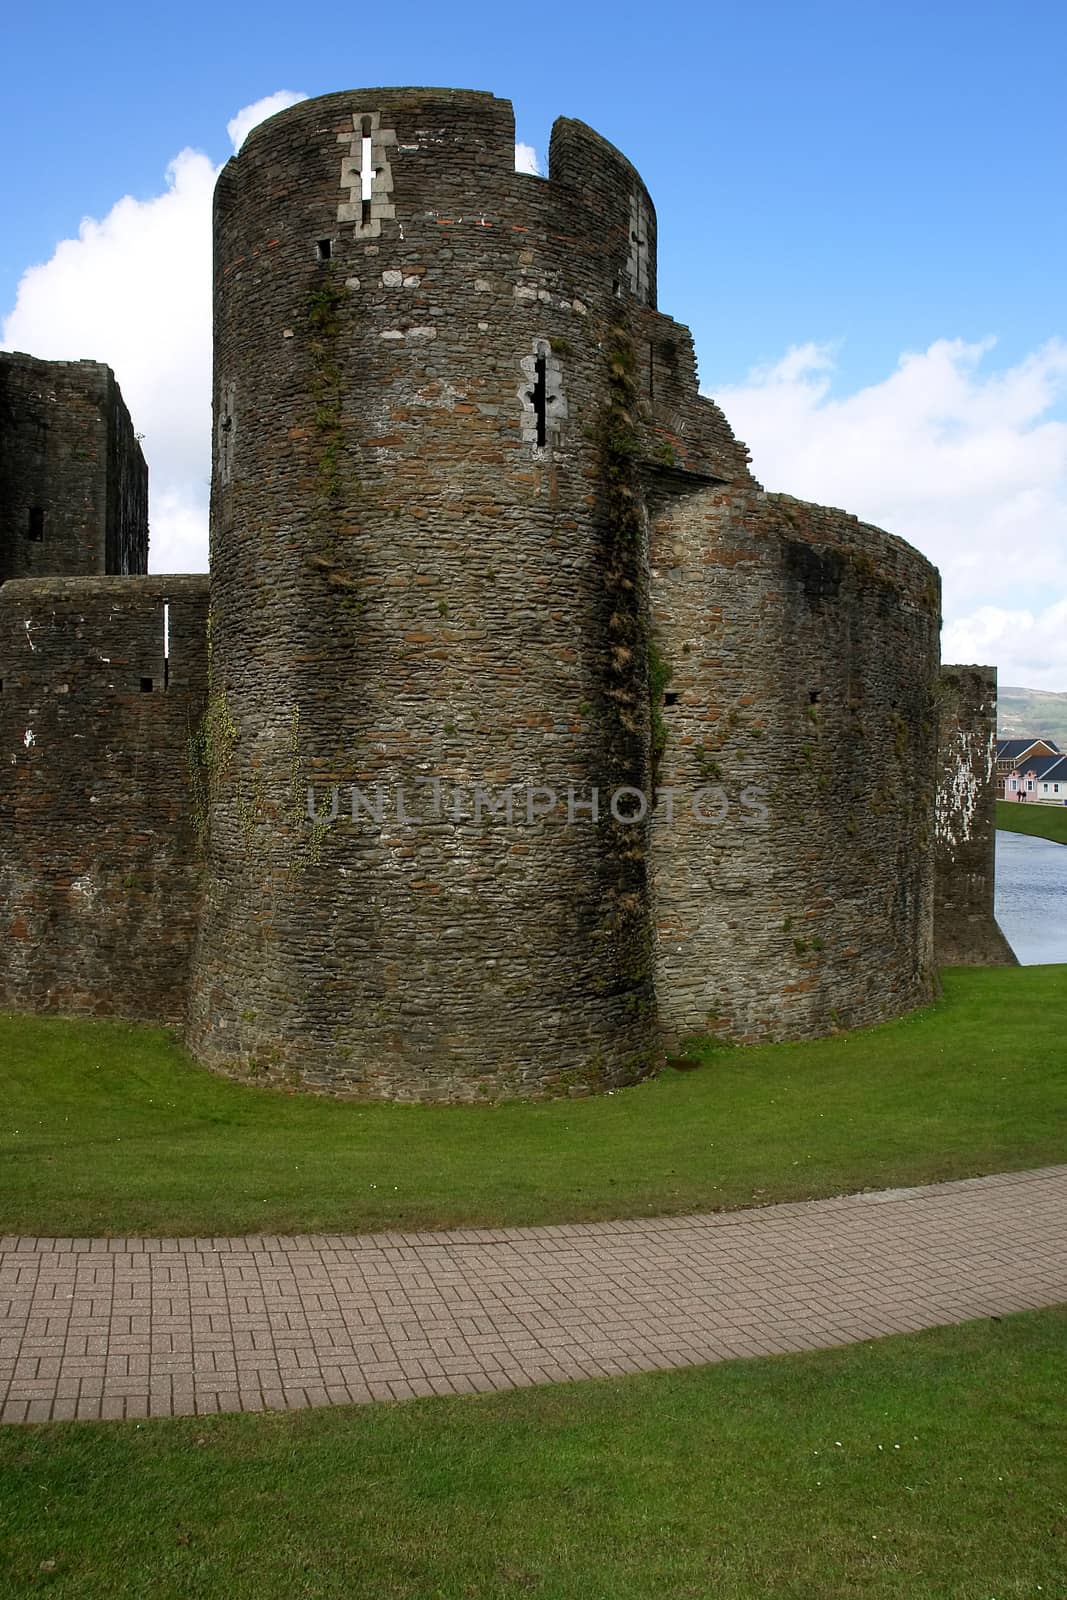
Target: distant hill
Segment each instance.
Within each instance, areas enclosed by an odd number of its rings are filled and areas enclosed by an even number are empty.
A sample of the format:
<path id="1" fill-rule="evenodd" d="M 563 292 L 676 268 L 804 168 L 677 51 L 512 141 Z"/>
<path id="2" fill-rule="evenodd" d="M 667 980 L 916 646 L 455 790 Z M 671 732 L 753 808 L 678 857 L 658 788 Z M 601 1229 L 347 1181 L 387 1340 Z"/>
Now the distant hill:
<path id="1" fill-rule="evenodd" d="M 998 697 L 998 735 L 1005 738 L 1030 736 L 1050 738 L 1067 752 L 1067 692 L 1056 692 L 1000 685 Z"/>

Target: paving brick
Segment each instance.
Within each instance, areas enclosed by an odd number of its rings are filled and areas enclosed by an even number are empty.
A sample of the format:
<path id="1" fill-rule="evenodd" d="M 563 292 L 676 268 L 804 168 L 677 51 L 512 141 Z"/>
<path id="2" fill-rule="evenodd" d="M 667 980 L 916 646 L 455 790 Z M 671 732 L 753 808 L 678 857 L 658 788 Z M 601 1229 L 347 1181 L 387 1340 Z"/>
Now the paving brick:
<path id="1" fill-rule="evenodd" d="M 286 1408 L 479 1392 L 826 1346 L 1067 1299 L 1067 1167 L 746 1212 L 538 1229 L 389 1235 L 389 1248 L 409 1259 L 422 1287 L 416 1322 L 395 1317 L 396 1281 L 382 1260 L 381 1237 L 332 1236 L 318 1248 L 304 1241 L 215 1240 L 219 1313 L 198 1319 L 191 1312 L 204 1284 L 174 1265 L 168 1241 L 84 1241 L 80 1259 L 104 1259 L 93 1338 L 66 1335 L 41 1316 L 66 1255 L 58 1242 L 24 1239 L 0 1254 L 0 1281 L 7 1281 L 30 1251 L 40 1270 L 8 1320 L 0 1378 L 4 1422 L 30 1422 L 53 1417 L 136 1417 Z M 144 1269 L 152 1306 L 166 1308 L 134 1336 L 120 1288 L 124 1272 Z M 233 1303 L 243 1301 L 246 1270 L 263 1278 L 262 1311 L 254 1338 L 233 1327 Z M 158 1329 L 160 1322 L 182 1327 L 180 1353 Z M 476 1317 L 458 1309 L 474 1302 L 482 1309 Z"/>

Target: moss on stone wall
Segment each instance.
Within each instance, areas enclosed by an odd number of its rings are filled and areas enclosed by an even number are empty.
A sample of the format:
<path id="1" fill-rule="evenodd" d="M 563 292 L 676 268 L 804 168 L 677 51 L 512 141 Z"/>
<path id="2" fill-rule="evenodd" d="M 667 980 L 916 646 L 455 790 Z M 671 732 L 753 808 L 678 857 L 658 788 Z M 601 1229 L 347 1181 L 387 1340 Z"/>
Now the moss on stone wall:
<path id="1" fill-rule="evenodd" d="M 307 342 L 311 365 L 314 489 L 316 512 L 315 547 L 307 552 L 307 566 L 321 575 L 339 619 L 354 629 L 361 620 L 364 608 L 359 578 L 351 571 L 348 552 L 342 548 L 339 524 L 346 506 L 353 500 L 359 486 L 353 473 L 347 469 L 343 415 L 345 387 L 341 343 L 350 297 L 332 275 L 332 262 L 308 299 Z"/>
<path id="2" fill-rule="evenodd" d="M 313 420 L 316 434 L 315 458 L 319 497 L 331 506 L 335 505 L 343 496 L 341 464 L 343 445 L 343 376 L 337 349 L 346 291 L 328 274 L 309 296 L 307 317 L 308 347 L 312 363 Z"/>

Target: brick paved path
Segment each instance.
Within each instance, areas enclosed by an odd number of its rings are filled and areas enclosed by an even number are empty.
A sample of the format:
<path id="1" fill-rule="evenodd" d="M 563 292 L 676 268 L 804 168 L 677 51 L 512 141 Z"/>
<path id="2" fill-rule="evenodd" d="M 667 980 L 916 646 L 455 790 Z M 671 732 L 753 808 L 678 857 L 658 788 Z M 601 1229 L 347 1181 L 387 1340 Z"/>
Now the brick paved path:
<path id="1" fill-rule="evenodd" d="M 1067 1166 L 939 1185 L 714 1215 L 538 1228 L 381 1235 L 154 1240 L 0 1239 L 0 1421 L 159 1415 L 281 1408 L 494 1389 L 819 1347 L 1067 1300 Z"/>

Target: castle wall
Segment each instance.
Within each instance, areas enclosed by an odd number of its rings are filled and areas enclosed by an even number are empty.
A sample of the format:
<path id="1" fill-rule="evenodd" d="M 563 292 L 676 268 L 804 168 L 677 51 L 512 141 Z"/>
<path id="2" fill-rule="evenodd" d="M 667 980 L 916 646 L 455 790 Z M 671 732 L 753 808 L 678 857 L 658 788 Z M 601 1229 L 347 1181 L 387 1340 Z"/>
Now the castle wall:
<path id="1" fill-rule="evenodd" d="M 206 919 L 197 957 L 189 1040 L 205 1061 L 328 1088 L 405 1098 L 547 1093 L 632 1081 L 657 1059 L 646 827 L 567 821 L 566 794 L 648 782 L 647 570 L 641 537 L 619 537 L 603 468 L 615 324 L 624 307 L 654 307 L 656 218 L 644 187 L 626 160 L 579 123 L 556 124 L 548 181 L 515 173 L 512 108 L 488 95 L 423 90 L 369 90 L 327 97 L 286 111 L 254 131 L 219 180 L 216 205 L 215 468 L 212 517 L 213 695 L 211 869 Z M 552 815 L 509 823 L 472 816 L 474 786 L 551 789 L 563 803 Z M 302 816 L 308 784 L 322 797 L 341 784 L 341 817 L 319 833 Z M 388 796 L 384 820 L 345 820 L 350 785 Z M 362 202 L 358 169 L 364 137 L 374 152 L 374 195 Z M 442 815 L 412 785 L 436 777 L 446 786 Z M 402 784 L 420 825 L 399 825 L 393 796 Z M 457 815 L 447 797 L 454 784 L 466 797 Z"/>
<path id="2" fill-rule="evenodd" d="M 696 358 L 690 330 L 649 306 L 619 308 L 633 356 L 634 447 L 641 462 L 656 475 L 653 496 L 672 485 L 677 492 L 690 492 L 695 481 L 752 483 L 747 448 L 736 439 L 719 406 L 699 392 Z"/>
<path id="3" fill-rule="evenodd" d="M 107 484 L 105 562 L 104 571 L 109 574 L 144 575 L 148 566 L 148 469 L 130 416 L 113 375 L 109 370 L 107 390 Z"/>
<path id="4" fill-rule="evenodd" d="M 92 361 L 50 362 L 22 354 L 0 353 L 0 582 L 13 578 L 146 572 L 148 532 L 147 467 L 114 375 L 108 367 Z"/>
<path id="5" fill-rule="evenodd" d="M 843 513 L 755 490 L 712 487 L 690 496 L 662 496 L 651 527 L 654 636 L 669 673 L 660 784 L 678 790 L 673 823 L 661 799 L 654 832 L 660 1010 L 665 1025 L 676 1038 L 707 1031 L 747 1041 L 804 1036 L 878 1021 L 928 1000 L 932 993 L 932 815 L 935 768 L 939 586 L 936 571 L 910 546 Z M 697 822 L 689 796 L 704 787 L 701 810 L 712 822 Z"/>
<path id="6" fill-rule="evenodd" d="M 656 213 L 635 169 L 589 128 L 563 118 L 553 129 L 548 180 L 514 173 L 512 108 L 492 95 L 380 88 L 301 103 L 254 129 L 216 187 L 211 615 L 206 578 L 42 576 L 144 566 L 144 463 L 109 369 L 7 358 L 0 368 L 4 514 L 0 600 L 1 1007 L 185 1020 L 189 1045 L 214 1068 L 330 1091 L 410 1100 L 584 1092 L 632 1082 L 657 1066 L 665 1041 L 708 1030 L 742 1040 L 801 1037 L 896 1016 L 933 994 L 938 575 L 909 545 L 838 511 L 762 493 L 720 409 L 699 394 L 691 334 L 656 308 Z M 941 706 L 942 750 L 957 742 L 947 774 L 945 921 L 974 937 L 992 887 L 970 807 L 989 708 L 962 678 Z M 43 542 L 18 532 L 34 506 L 43 515 Z"/>
<path id="7" fill-rule="evenodd" d="M 947 665 L 941 668 L 939 710 L 939 765 L 936 808 L 935 958 L 938 966 L 1016 964 L 1016 959 L 994 918 L 996 811 L 995 759 L 996 751 L 997 679 L 996 667 Z"/>
<path id="8" fill-rule="evenodd" d="M 190 739 L 201 720 L 206 692 L 207 577 L 102 577 L 19 580 L 4 584 L 0 597 L 0 1008 L 177 1021 L 183 1018 L 190 952 L 201 890 L 195 783 L 190 784 Z M 169 611 L 169 657 L 164 657 L 164 605 Z"/>

